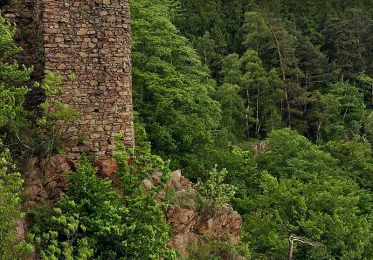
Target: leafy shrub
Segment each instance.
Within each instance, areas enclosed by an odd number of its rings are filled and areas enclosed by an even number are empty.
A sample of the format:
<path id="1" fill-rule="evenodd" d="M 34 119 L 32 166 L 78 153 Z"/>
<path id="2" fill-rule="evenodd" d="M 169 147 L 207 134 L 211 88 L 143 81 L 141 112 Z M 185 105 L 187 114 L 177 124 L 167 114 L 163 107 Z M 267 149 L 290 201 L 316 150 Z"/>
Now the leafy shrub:
<path id="1" fill-rule="evenodd" d="M 118 150 L 115 155 L 119 168 L 117 172 L 119 180 L 115 188 L 110 179 L 100 179 L 96 174 L 96 169 L 91 166 L 87 159 L 83 158 L 76 172 L 68 175 L 68 182 L 65 195 L 57 204 L 52 215 L 37 220 L 33 228 L 34 240 L 38 246 L 38 255 L 43 259 L 119 259 L 175 259 L 175 252 L 166 248 L 169 229 L 159 205 L 152 195 L 159 187 L 146 193 L 140 185 L 144 177 L 155 171 L 161 172 L 164 179 L 168 176 L 169 170 L 162 160 L 158 157 L 150 155 L 137 155 L 133 150 L 125 151 L 123 145 L 118 144 Z"/>
<path id="2" fill-rule="evenodd" d="M 9 151 L 3 148 L 3 145 L 0 139 L 0 259 L 6 260 L 21 259 L 25 259 L 32 253 L 33 249 L 32 245 L 27 243 L 22 236 L 18 234 L 16 229 L 22 219 L 23 219 L 24 215 L 21 210 L 21 200 L 20 196 L 21 194 L 23 181 L 19 173 L 13 171 L 13 166 Z"/>
<path id="3" fill-rule="evenodd" d="M 16 46 L 13 39 L 16 32 L 16 28 L 8 22 L 0 15 L 0 95 L 0 134 L 9 131 L 17 131 L 17 129 L 25 123 L 27 112 L 24 110 L 23 105 L 25 98 L 25 94 L 29 91 L 23 84 L 28 81 L 32 68 L 20 67 L 14 57 L 14 55 L 21 51 L 22 49 Z"/>
<path id="4" fill-rule="evenodd" d="M 200 181 L 196 184 L 198 201 L 199 203 L 200 211 L 209 213 L 210 214 L 215 215 L 218 211 L 223 205 L 223 204 L 227 203 L 233 198 L 236 191 L 236 187 L 230 184 L 223 183 L 224 179 L 227 174 L 227 170 L 222 168 L 222 171 L 218 171 L 216 165 L 215 168 L 208 174 L 208 178 L 206 182 L 200 182 Z"/>

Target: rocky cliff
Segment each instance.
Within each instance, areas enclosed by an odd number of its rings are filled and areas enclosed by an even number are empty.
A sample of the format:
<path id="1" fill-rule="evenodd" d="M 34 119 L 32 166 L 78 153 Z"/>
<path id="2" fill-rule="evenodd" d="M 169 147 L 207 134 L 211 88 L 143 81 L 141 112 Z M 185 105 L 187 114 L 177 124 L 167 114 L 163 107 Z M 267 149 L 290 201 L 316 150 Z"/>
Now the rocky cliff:
<path id="1" fill-rule="evenodd" d="M 169 205 L 165 213 L 165 216 L 171 227 L 171 236 L 167 246 L 175 249 L 184 257 L 193 257 L 193 247 L 200 247 L 212 240 L 223 242 L 229 241 L 234 244 L 239 240 L 239 235 L 242 225 L 242 218 L 230 205 L 226 204 L 221 207 L 215 214 L 201 210 L 201 206 L 198 201 L 195 190 L 189 180 L 182 176 L 180 170 L 172 172 L 170 180 L 168 181 L 164 190 L 157 195 L 160 200 L 168 200 Z M 144 187 L 148 189 L 155 185 L 160 180 L 156 173 L 152 176 L 143 182 Z M 239 256 L 227 255 L 224 259 L 239 259 Z"/>
<path id="2" fill-rule="evenodd" d="M 173 171 L 171 177 L 164 189 L 156 195 L 159 201 L 168 201 L 168 206 L 165 212 L 165 218 L 169 222 L 171 229 L 170 239 L 168 246 L 175 249 L 184 257 L 193 257 L 193 247 L 199 247 L 210 241 L 217 241 L 224 242 L 229 241 L 234 244 L 239 240 L 239 234 L 242 224 L 242 218 L 231 206 L 226 204 L 214 214 L 207 213 L 200 209 L 196 195 L 196 191 L 190 181 L 183 177 L 180 171 Z M 75 171 L 75 166 L 73 161 L 71 161 L 67 155 L 56 155 L 46 159 L 41 159 L 33 158 L 25 165 L 28 171 L 25 171 L 26 187 L 25 192 L 29 200 L 28 204 L 32 205 L 46 199 L 53 200 L 59 198 L 66 182 L 65 173 Z M 99 160 L 93 164 L 98 168 L 98 172 L 101 176 L 111 178 L 115 183 L 117 165 L 115 160 L 111 158 L 107 160 Z M 160 179 L 159 173 L 155 173 L 141 183 L 146 190 L 156 186 Z M 224 259 L 239 259 L 238 257 L 228 256 Z"/>

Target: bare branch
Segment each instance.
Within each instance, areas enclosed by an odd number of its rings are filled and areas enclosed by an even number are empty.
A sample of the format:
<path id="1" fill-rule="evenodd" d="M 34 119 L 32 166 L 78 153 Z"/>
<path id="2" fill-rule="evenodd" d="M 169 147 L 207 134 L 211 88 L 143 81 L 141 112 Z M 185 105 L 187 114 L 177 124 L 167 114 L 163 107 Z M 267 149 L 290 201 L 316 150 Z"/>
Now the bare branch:
<path id="1" fill-rule="evenodd" d="M 34 149 L 29 146 L 25 144 L 21 141 L 19 135 L 18 137 L 18 133 L 15 133 L 16 136 L 18 140 L 24 147 L 29 149 L 32 150 Z"/>
<path id="2" fill-rule="evenodd" d="M 309 245 L 313 247 L 320 246 L 321 244 L 310 240 L 310 239 L 303 237 L 294 236 L 290 235 L 289 240 L 289 260 L 292 260 L 293 258 L 293 254 L 294 242 L 298 242 Z"/>

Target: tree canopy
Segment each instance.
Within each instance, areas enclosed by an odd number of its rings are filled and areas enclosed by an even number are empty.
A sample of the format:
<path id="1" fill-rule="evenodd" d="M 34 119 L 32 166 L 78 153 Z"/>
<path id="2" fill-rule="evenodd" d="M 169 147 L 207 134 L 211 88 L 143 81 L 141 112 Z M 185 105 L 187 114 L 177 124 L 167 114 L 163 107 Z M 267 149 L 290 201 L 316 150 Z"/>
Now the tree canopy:
<path id="1" fill-rule="evenodd" d="M 115 175 L 119 182 L 99 177 L 88 159 L 83 159 L 76 173 L 66 175 L 68 182 L 61 198 L 50 203 L 40 204 L 29 210 L 30 238 L 19 239 L 15 230 L 26 214 L 22 204 L 22 177 L 17 168 L 29 156 L 27 143 L 33 142 L 31 155 L 46 156 L 62 151 L 55 145 L 47 149 L 37 148 L 39 143 L 50 144 L 49 130 L 53 130 L 53 120 L 76 114 L 63 110 L 48 115 L 48 104 L 41 105 L 44 114 L 30 121 L 32 111 L 25 111 L 24 104 L 31 69 L 17 63 L 15 55 L 22 50 L 14 43 L 16 28 L 0 17 L 0 227 L 0 258 L 13 259 L 27 256 L 32 252 L 43 259 L 176 259 L 175 252 L 166 247 L 170 229 L 163 216 L 162 206 L 154 198 L 154 190 L 145 192 L 139 183 L 153 171 L 162 172 L 165 178 L 170 169 L 179 169 L 194 182 L 201 198 L 215 214 L 224 203 L 231 203 L 243 218 L 240 246 L 254 259 L 373 259 L 373 156 L 373 2 L 330 0 L 320 1 L 270 0 L 132 0 L 131 5 L 133 89 L 137 148 L 125 151 L 119 141 L 116 156 L 119 168 Z M 195 255 L 208 259 L 224 255 L 222 248 L 228 249 L 232 244 L 212 242 L 196 249 Z M 38 87 L 56 87 L 61 80 L 57 74 L 50 74 Z"/>

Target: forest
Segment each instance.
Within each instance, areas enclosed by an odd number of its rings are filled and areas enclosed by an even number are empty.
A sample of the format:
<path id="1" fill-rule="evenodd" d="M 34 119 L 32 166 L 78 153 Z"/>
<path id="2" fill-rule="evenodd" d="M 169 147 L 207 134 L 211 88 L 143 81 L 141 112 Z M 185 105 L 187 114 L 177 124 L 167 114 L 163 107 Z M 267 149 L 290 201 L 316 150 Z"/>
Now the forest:
<path id="1" fill-rule="evenodd" d="M 15 26 L 0 19 L 0 260 L 26 259 L 33 254 L 38 259 L 183 259 L 173 250 L 165 247 L 169 236 L 169 226 L 163 217 L 163 209 L 154 198 L 155 191 L 145 192 L 139 183 L 151 172 L 156 170 L 168 175 L 171 170 L 180 169 L 200 190 L 200 194 L 217 204 L 229 202 L 243 218 L 239 244 L 213 243 L 192 254 L 190 259 L 239 259 L 225 257 L 228 250 L 248 259 L 373 259 L 373 0 L 343 1 L 339 0 L 131 0 L 131 11 L 133 98 L 135 117 L 136 152 L 117 144 L 118 182 L 114 187 L 110 180 L 99 178 L 87 157 L 83 159 L 76 172 L 67 176 L 68 182 L 63 196 L 57 201 L 48 201 L 26 209 L 21 206 L 26 199 L 23 195 L 22 162 L 31 155 L 23 145 L 41 144 L 35 153 L 45 156 L 60 151 L 56 142 L 52 148 L 49 143 L 56 119 L 76 117 L 75 112 L 60 104 L 60 111 L 49 112 L 47 103 L 42 104 L 39 111 L 28 111 L 24 106 L 31 69 L 15 62 L 15 54 L 21 51 L 14 42 Z M 54 73 L 38 84 L 44 91 L 55 92 L 61 79 Z M 15 231 L 19 221 L 26 218 L 30 230 L 26 240 L 19 240 Z M 219 211 L 211 204 L 211 211 Z M 133 164 L 128 164 L 129 155 Z"/>

